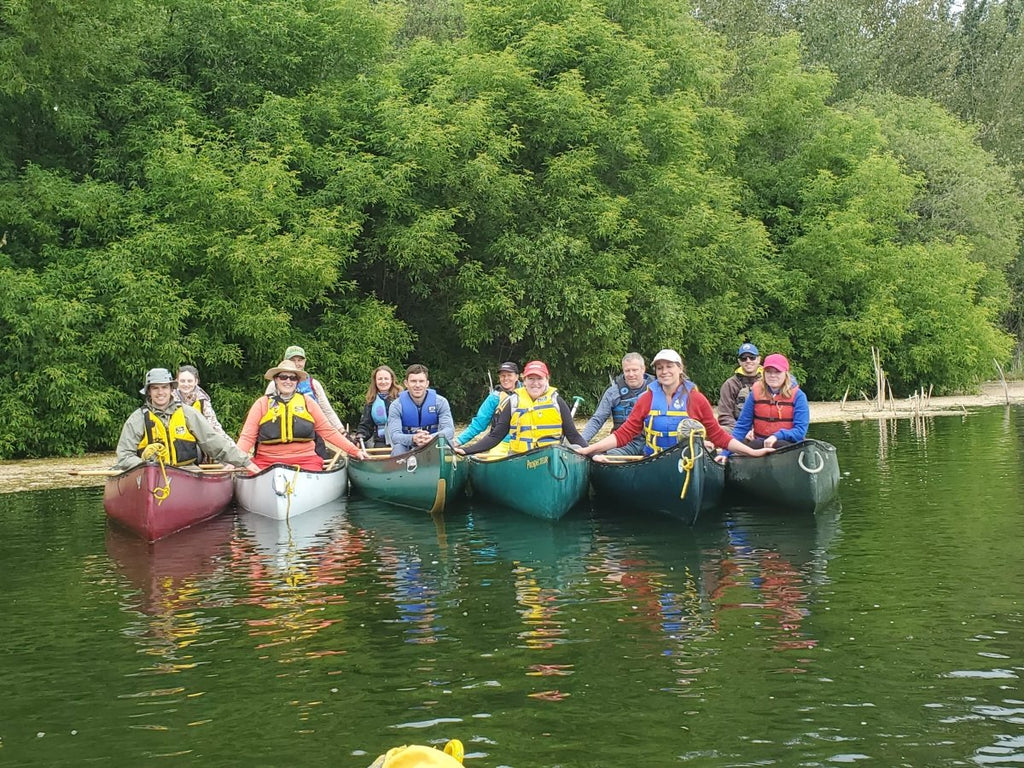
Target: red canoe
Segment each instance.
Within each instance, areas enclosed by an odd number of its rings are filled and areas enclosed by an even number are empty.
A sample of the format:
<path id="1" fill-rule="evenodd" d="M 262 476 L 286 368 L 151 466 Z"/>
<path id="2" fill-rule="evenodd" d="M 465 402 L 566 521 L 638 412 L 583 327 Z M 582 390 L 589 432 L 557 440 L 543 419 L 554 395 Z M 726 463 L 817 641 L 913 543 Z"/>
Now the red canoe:
<path id="1" fill-rule="evenodd" d="M 151 543 L 215 516 L 229 505 L 233 496 L 232 472 L 187 470 L 166 466 L 166 479 L 160 465 L 145 464 L 109 478 L 104 487 L 104 508 L 110 518 Z"/>

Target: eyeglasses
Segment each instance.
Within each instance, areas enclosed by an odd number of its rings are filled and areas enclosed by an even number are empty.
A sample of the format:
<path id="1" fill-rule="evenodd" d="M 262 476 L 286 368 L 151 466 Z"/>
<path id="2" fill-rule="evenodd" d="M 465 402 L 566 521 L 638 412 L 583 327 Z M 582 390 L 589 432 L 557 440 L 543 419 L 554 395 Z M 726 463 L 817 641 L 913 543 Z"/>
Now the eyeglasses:
<path id="1" fill-rule="evenodd" d="M 740 362 L 748 362 L 756 360 L 756 356 L 747 355 L 743 355 L 738 358 Z"/>
<path id="2" fill-rule="evenodd" d="M 274 377 L 278 380 L 285 381 L 290 381 L 294 382 L 298 381 L 298 376 L 291 374 L 280 374 Z"/>

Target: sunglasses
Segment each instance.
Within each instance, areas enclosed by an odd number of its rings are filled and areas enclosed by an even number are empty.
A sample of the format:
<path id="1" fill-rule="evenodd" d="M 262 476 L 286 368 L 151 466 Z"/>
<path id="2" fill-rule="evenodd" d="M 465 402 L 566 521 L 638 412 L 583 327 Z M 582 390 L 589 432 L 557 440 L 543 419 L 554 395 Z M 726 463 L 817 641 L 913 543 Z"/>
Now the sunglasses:
<path id="1" fill-rule="evenodd" d="M 748 355 L 743 355 L 738 358 L 740 362 L 747 362 L 752 361 L 758 359 L 754 356 Z"/>
<path id="2" fill-rule="evenodd" d="M 285 381 L 298 381 L 298 376 L 291 374 L 280 374 L 274 377 L 278 380 Z"/>

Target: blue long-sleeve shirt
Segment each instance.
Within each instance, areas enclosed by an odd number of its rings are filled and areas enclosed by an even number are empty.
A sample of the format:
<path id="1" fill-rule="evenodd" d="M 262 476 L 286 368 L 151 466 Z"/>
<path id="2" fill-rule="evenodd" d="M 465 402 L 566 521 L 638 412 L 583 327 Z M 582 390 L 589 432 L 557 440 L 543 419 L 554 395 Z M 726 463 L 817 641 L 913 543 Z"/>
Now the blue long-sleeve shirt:
<path id="1" fill-rule="evenodd" d="M 774 433 L 777 439 L 795 443 L 803 441 L 806 437 L 809 424 L 809 405 L 806 395 L 802 389 L 797 389 L 793 405 L 793 426 Z M 732 431 L 732 437 L 742 442 L 753 426 L 754 410 L 754 396 L 748 396 L 745 401 L 740 415 Z"/>
<path id="2" fill-rule="evenodd" d="M 480 405 L 474 417 L 468 426 L 455 438 L 460 445 L 466 445 L 480 434 L 489 430 L 493 416 L 501 400 L 500 393 L 496 390 L 492 390 Z M 511 439 L 507 435 L 502 442 L 507 442 Z"/>

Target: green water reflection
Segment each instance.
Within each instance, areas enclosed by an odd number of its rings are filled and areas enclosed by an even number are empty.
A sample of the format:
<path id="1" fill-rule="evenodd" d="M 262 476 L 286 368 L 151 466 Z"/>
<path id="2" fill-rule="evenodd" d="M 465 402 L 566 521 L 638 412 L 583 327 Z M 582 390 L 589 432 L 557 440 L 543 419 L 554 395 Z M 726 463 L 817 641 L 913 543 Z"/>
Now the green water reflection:
<path id="1" fill-rule="evenodd" d="M 470 504 L 440 522 L 364 501 L 336 504 L 285 524 L 234 513 L 150 547 L 106 523 L 98 489 L 0 495 L 5 653 L 0 658 L 0 765 L 148 764 L 365 766 L 391 745 L 461 739 L 474 766 L 755 765 L 1014 765 L 1024 761 L 1022 670 L 1021 462 L 1024 446 L 1021 411 L 993 409 L 964 418 L 815 426 L 815 434 L 838 445 L 843 474 L 840 503 L 813 518 L 734 508 L 691 528 L 628 510 L 581 510 L 556 525 Z"/>

